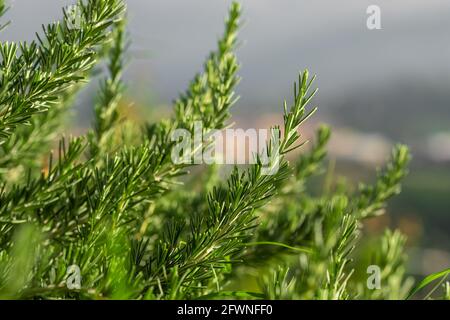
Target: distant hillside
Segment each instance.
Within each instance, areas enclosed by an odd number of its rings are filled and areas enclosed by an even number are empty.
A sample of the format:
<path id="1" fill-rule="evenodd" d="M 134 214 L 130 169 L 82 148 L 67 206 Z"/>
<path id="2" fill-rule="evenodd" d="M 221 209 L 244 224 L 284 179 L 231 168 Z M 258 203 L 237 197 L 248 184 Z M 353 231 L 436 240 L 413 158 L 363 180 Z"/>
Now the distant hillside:
<path id="1" fill-rule="evenodd" d="M 347 126 L 364 131 L 380 133 L 394 140 L 400 140 L 413 145 L 422 142 L 433 133 L 444 131 L 450 131 L 450 81 L 446 83 L 419 83 L 419 81 L 402 81 L 397 83 L 391 83 L 387 86 L 363 91 L 353 92 L 343 100 L 335 102 L 334 108 L 328 108 L 329 117 L 336 125 Z"/>

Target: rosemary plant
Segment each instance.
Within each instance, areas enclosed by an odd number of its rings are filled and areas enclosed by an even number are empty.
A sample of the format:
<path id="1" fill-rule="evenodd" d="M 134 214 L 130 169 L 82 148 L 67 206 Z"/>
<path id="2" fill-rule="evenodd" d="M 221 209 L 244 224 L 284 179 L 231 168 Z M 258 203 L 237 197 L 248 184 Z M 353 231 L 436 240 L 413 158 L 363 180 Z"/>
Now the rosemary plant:
<path id="1" fill-rule="evenodd" d="M 172 162 L 171 155 L 175 142 L 170 137 L 180 127 L 194 134 L 196 121 L 202 122 L 204 134 L 227 127 L 231 108 L 237 100 L 234 92 L 239 80 L 239 66 L 234 52 L 240 21 L 240 5 L 233 3 L 217 48 L 208 56 L 202 73 L 195 76 L 188 88 L 174 104 L 173 117 L 157 122 L 148 122 L 140 128 L 121 111 L 120 102 L 125 90 L 122 74 L 128 45 L 124 2 L 120 0 L 78 0 L 76 7 L 80 16 L 75 27 L 70 13 L 64 9 L 61 21 L 45 26 L 32 43 L 2 42 L 0 49 L 0 298 L 19 299 L 194 299 L 198 298 L 299 299 L 404 299 L 434 280 L 448 274 L 448 270 L 421 283 L 414 291 L 405 275 L 404 236 L 397 231 L 387 231 L 370 250 L 371 262 L 381 269 L 381 290 L 369 290 L 364 282 L 353 277 L 353 270 L 359 266 L 354 250 L 362 236 L 362 221 L 383 213 L 388 199 L 399 192 L 401 180 L 406 174 L 410 156 L 406 146 L 398 145 L 373 185 L 362 185 L 356 193 L 344 185 L 315 196 L 307 190 L 307 179 L 322 172 L 330 130 L 324 126 L 318 129 L 316 143 L 296 159 L 288 158 L 288 153 L 302 145 L 299 128 L 316 111 L 310 105 L 315 95 L 314 80 L 307 71 L 301 72 L 295 85 L 291 107 L 285 101 L 283 128 L 275 127 L 263 154 L 258 155 L 256 163 L 244 168 L 236 166 L 225 179 L 220 179 L 216 165 L 195 174 L 188 173 L 189 165 Z M 86 135 L 59 139 L 57 151 L 51 150 L 60 132 L 64 117 L 80 87 L 90 80 L 93 66 L 106 59 L 106 74 L 101 82 L 94 110 L 93 128 Z M 238 280 L 256 270 L 263 275 L 256 285 Z M 278 169 L 269 175 L 264 173 L 264 159 L 269 159 L 269 167 Z M 6 5 L 0 0 L 0 14 L 5 13 Z M 449 284 L 445 283 L 444 297 L 449 297 Z M 78 272 L 79 280 L 71 281 Z"/>

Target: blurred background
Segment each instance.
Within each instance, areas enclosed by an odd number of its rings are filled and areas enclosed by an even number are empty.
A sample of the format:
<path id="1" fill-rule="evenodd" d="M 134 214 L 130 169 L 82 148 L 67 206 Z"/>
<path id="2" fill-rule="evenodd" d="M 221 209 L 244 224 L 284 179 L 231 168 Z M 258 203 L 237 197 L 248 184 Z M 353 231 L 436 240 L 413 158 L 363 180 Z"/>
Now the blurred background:
<path id="1" fill-rule="evenodd" d="M 450 266 L 450 2 L 446 0 L 415 0 L 401 1 L 379 0 L 341 0 L 338 5 L 327 0 L 243 0 L 244 26 L 240 34 L 241 44 L 237 54 L 242 64 L 240 74 L 243 79 L 237 90 L 241 98 L 233 110 L 233 119 L 240 128 L 264 128 L 281 120 L 283 99 L 291 99 L 292 84 L 299 70 L 306 68 L 318 76 L 316 84 L 320 89 L 316 101 L 319 111 L 303 130 L 305 137 L 310 139 L 319 122 L 326 122 L 333 127 L 333 138 L 329 149 L 337 175 L 345 175 L 352 181 L 373 181 L 375 168 L 383 163 L 395 141 L 411 145 L 414 158 L 401 195 L 390 201 L 387 216 L 368 222 L 367 233 L 378 234 L 387 226 L 400 228 L 409 237 L 410 273 L 421 276 Z M 216 45 L 230 1 L 220 0 L 128 0 L 129 31 L 131 39 L 130 60 L 126 75 L 128 86 L 127 95 L 151 117 L 158 117 L 169 112 L 171 103 L 186 87 L 193 75 L 200 70 L 205 57 Z M 9 0 L 11 7 L 6 17 L 13 23 L 0 34 L 0 41 L 32 40 L 42 24 L 61 19 L 61 6 L 72 4 L 71 0 Z M 77 104 L 73 128 L 80 129 L 89 126 L 92 113 L 92 96 L 96 88 L 95 83 L 84 91 L 83 97 Z M 366 25 L 368 6 L 374 4 L 381 8 L 381 30 L 369 30 Z"/>

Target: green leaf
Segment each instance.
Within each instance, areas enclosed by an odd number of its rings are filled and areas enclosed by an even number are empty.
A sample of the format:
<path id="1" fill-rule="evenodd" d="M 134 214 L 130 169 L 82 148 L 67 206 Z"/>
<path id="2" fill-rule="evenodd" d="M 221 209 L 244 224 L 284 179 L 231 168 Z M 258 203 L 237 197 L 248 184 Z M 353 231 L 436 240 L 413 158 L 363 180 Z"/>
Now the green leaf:
<path id="1" fill-rule="evenodd" d="M 417 286 L 412 289 L 406 299 L 408 300 L 409 299 L 419 291 L 430 284 L 431 283 L 438 279 L 448 276 L 450 273 L 450 267 L 446 269 L 429 275 L 422 280 Z"/>
<path id="2" fill-rule="evenodd" d="M 240 298 L 264 299 L 264 294 L 262 293 L 246 291 L 221 291 L 223 292 L 219 292 L 208 294 L 197 298 L 194 300 L 207 300 L 216 298 L 220 299 L 227 298 L 235 298 L 233 299 Z"/>
<path id="3" fill-rule="evenodd" d="M 290 246 L 286 244 L 278 242 L 265 241 L 261 241 L 259 242 L 255 242 L 245 243 L 245 246 L 265 245 L 269 245 L 282 247 L 295 251 L 305 253 L 309 253 L 309 254 L 313 253 L 313 250 L 309 248 L 305 247 L 296 247 Z"/>

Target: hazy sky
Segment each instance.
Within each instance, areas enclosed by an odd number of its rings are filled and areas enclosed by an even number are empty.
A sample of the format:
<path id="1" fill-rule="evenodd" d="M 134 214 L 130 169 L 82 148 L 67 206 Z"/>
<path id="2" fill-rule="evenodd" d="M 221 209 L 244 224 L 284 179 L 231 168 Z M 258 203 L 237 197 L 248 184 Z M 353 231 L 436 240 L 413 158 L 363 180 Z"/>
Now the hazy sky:
<path id="1" fill-rule="evenodd" d="M 283 98 L 288 97 L 298 70 L 306 68 L 317 74 L 320 93 L 327 101 L 344 96 L 359 89 L 364 90 L 406 79 L 413 81 L 433 81 L 450 76 L 450 0 L 343 0 L 339 1 L 317 0 L 242 0 L 245 24 L 241 34 L 242 45 L 238 52 L 242 67 L 241 74 L 243 79 L 239 89 L 242 105 L 278 108 Z M 160 101 L 170 102 L 200 68 L 207 53 L 215 47 L 215 42 L 223 28 L 223 23 L 230 1 L 214 0 L 128 0 L 130 28 L 133 43 L 132 50 L 133 59 L 127 74 L 129 78 L 142 80 L 134 83 L 132 89 L 144 93 L 156 93 Z M 0 40 L 29 40 L 34 38 L 34 31 L 39 29 L 41 24 L 61 18 L 61 7 L 73 2 L 58 0 L 14 0 L 7 16 L 13 24 L 0 34 Z M 371 3 L 381 6 L 382 30 L 369 31 L 366 26 L 366 9 Z"/>

